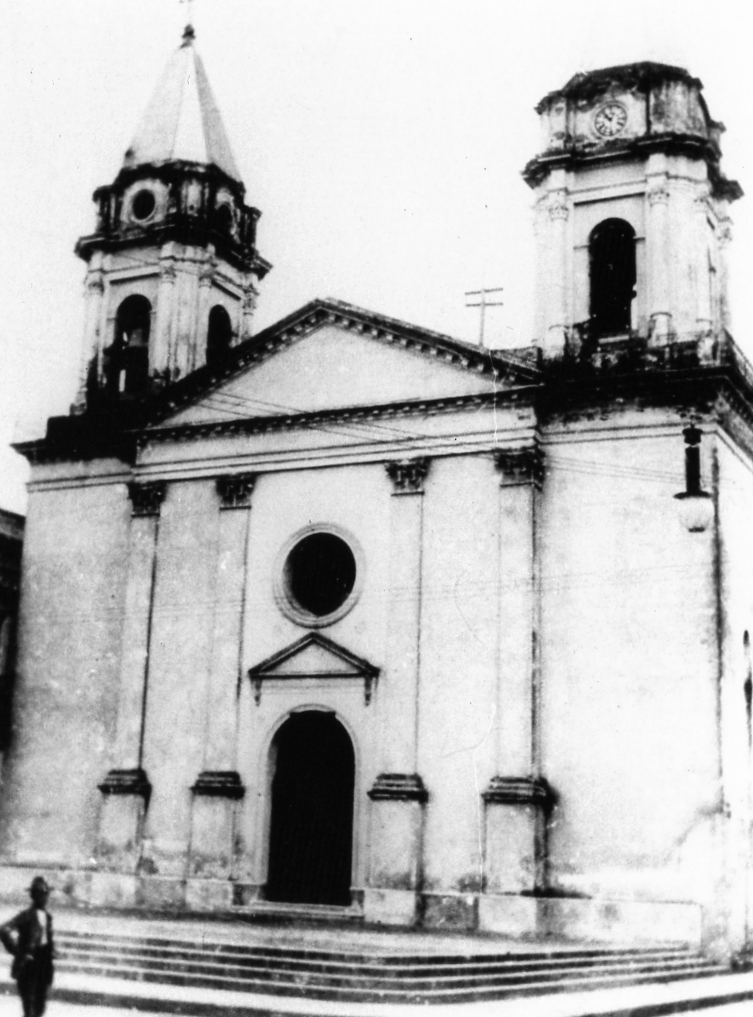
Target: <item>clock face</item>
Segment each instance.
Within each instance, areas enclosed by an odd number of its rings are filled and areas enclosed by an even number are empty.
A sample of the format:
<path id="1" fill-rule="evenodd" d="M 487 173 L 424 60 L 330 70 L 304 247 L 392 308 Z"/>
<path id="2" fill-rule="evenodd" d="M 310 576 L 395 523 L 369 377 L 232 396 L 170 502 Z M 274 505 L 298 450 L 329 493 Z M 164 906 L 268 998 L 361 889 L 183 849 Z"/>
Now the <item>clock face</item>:
<path id="1" fill-rule="evenodd" d="M 596 132 L 603 137 L 610 138 L 619 134 L 624 128 L 627 122 L 627 112 L 625 108 L 622 104 L 615 102 L 609 102 L 602 106 L 596 113 L 594 119 L 594 125 Z"/>

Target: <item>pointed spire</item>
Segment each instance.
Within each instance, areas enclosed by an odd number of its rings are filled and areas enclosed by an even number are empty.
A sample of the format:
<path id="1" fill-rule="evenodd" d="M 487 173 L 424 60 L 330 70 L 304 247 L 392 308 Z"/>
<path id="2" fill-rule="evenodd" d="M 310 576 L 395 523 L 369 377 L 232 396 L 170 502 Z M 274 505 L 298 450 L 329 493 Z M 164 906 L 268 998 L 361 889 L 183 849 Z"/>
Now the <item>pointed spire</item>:
<path id="1" fill-rule="evenodd" d="M 130 169 L 140 165 L 182 161 L 215 166 L 237 181 L 241 180 L 203 64 L 194 47 L 195 31 L 189 23 L 184 29 L 182 45 L 171 57 L 157 86 L 125 157 L 123 166 Z"/>

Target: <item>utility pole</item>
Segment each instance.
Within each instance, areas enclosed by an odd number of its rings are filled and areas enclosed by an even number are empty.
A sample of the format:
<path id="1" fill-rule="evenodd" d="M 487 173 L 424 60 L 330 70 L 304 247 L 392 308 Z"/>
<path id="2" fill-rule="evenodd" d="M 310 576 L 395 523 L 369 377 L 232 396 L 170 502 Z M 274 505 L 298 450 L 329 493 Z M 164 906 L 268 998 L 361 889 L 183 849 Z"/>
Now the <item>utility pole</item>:
<path id="1" fill-rule="evenodd" d="M 486 310 L 487 307 L 503 306 L 503 300 L 487 300 L 487 294 L 497 294 L 503 292 L 503 287 L 498 287 L 494 288 L 484 288 L 474 291 L 465 291 L 466 298 L 478 296 L 480 300 L 474 301 L 466 302 L 466 307 L 480 307 L 480 322 L 479 347 L 484 349 L 484 334 Z"/>

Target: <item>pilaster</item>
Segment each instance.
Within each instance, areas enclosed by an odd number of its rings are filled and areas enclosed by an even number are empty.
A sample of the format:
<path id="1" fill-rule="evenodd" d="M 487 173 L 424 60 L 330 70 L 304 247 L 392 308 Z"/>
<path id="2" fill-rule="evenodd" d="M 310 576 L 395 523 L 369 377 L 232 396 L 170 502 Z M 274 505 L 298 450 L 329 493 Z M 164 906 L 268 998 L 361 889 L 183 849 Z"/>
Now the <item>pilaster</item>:
<path id="1" fill-rule="evenodd" d="M 364 905 L 367 921 L 412 925 L 417 916 L 417 895 L 422 879 L 423 810 L 429 795 L 416 771 L 420 658 L 419 653 L 424 482 L 430 463 L 425 457 L 386 463 L 386 469 L 393 485 L 391 506 L 390 601 L 388 616 L 388 643 L 384 685 L 379 692 L 379 755 L 381 771 L 368 795 L 372 801 L 370 839 L 370 887 L 365 891 Z"/>
<path id="2" fill-rule="evenodd" d="M 149 662 L 160 507 L 165 495 L 164 482 L 129 484 L 128 491 L 132 507 L 128 557 L 128 570 L 121 649 L 118 708 L 113 756 L 114 765 L 98 788 L 103 794 L 98 853 L 102 866 L 124 871 L 134 871 L 138 862 L 143 819 L 151 788 L 142 767 L 144 726 L 148 688 Z"/>
<path id="3" fill-rule="evenodd" d="M 500 479 L 498 550 L 499 571 L 498 592 L 498 666 L 496 772 L 483 796 L 485 808 L 484 879 L 487 893 L 518 893 L 539 888 L 545 879 L 545 824 L 548 799 L 546 783 L 539 776 L 539 669 L 538 654 L 539 600 L 537 532 L 537 501 L 544 474 L 543 454 L 537 443 L 526 447 L 496 452 L 495 463 Z"/>
<path id="4" fill-rule="evenodd" d="M 159 276 L 157 296 L 155 339 L 152 344 L 152 366 L 155 371 L 169 379 L 175 378 L 174 315 L 177 271 L 174 246 L 171 242 L 162 248 L 159 260 Z"/>
<path id="5" fill-rule="evenodd" d="M 206 726 L 203 768 L 193 788 L 190 874 L 215 878 L 227 878 L 232 875 L 233 847 L 237 803 L 246 793 L 236 769 L 237 735 L 237 702 L 241 672 L 242 632 L 251 497 L 256 477 L 252 474 L 236 474 L 217 478 L 216 485 L 219 498 L 219 544 L 215 593 L 212 653 L 207 691 Z"/>
<path id="6" fill-rule="evenodd" d="M 646 206 L 647 220 L 646 237 L 648 269 L 648 300 L 649 334 L 652 344 L 660 346 L 666 344 L 673 327 L 671 311 L 669 211 L 670 196 L 666 166 L 666 156 L 659 154 L 649 157 L 647 176 Z"/>
<path id="7" fill-rule="evenodd" d="M 563 186 L 557 186 L 550 190 L 547 201 L 547 213 L 549 221 L 549 273 L 547 281 L 548 297 L 548 313 L 546 317 L 546 333 L 544 339 L 544 355 L 549 358 L 557 358 L 562 356 L 566 349 L 568 318 L 568 297 L 569 283 L 568 258 L 569 220 L 570 212 L 567 188 Z"/>
<path id="8" fill-rule="evenodd" d="M 87 392 L 90 384 L 98 382 L 101 369 L 101 353 L 103 345 L 103 319 L 105 284 L 105 276 L 101 254 L 91 260 L 87 273 L 85 283 L 85 317 L 84 336 L 78 388 L 74 403 L 74 410 L 81 413 L 85 409 Z"/>

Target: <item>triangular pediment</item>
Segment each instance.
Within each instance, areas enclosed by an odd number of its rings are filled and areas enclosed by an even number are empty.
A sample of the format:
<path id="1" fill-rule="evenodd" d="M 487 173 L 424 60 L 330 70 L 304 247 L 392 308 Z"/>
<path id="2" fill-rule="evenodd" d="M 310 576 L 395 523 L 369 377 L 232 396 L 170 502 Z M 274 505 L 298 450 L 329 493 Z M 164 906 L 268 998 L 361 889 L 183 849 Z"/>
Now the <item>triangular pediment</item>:
<path id="1" fill-rule="evenodd" d="M 533 365 L 502 351 L 481 350 L 444 336 L 334 301 L 316 301 L 236 349 L 221 374 L 212 375 L 204 368 L 170 391 L 170 411 L 159 422 L 161 426 L 176 427 L 252 418 L 287 417 L 347 408 L 391 406 L 417 400 L 439 400 L 479 396 L 534 382 L 539 374 Z"/>
<path id="2" fill-rule="evenodd" d="M 363 681 L 366 703 L 370 702 L 372 686 L 379 674 L 379 668 L 343 647 L 331 639 L 318 633 L 310 633 L 249 669 L 248 674 L 254 687 L 257 704 L 260 700 L 262 683 L 266 680 L 343 679 L 355 679 Z"/>

